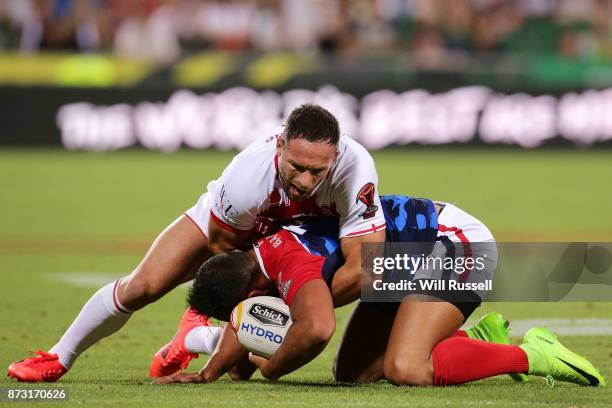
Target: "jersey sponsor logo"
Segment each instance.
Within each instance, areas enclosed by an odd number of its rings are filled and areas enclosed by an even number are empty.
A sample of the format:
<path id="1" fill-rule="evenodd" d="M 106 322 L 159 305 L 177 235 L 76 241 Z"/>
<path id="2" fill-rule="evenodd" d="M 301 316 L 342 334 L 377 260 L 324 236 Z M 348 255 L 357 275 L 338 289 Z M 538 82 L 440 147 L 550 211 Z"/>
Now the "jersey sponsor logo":
<path id="1" fill-rule="evenodd" d="M 282 284 L 280 290 L 283 297 L 285 300 L 287 297 L 287 295 L 291 285 L 292 281 L 290 280 L 287 281 L 283 283 Z"/>
<path id="2" fill-rule="evenodd" d="M 375 204 L 375 187 L 374 183 L 370 182 L 364 185 L 360 190 L 357 196 L 356 203 L 361 202 L 366 205 L 366 210 L 362 213 L 358 215 L 365 219 L 369 219 L 374 217 L 378 208 Z"/>
<path id="3" fill-rule="evenodd" d="M 278 285 L 279 291 L 283 298 L 283 299 L 287 299 L 287 295 L 292 283 L 292 280 L 290 279 L 284 282 L 282 280 L 282 273 L 281 271 L 278 275 Z"/>
<path id="4" fill-rule="evenodd" d="M 238 212 L 234 206 L 229 201 L 225 187 L 225 185 L 222 185 L 218 193 L 218 200 L 216 201 L 216 205 L 217 211 L 230 221 L 232 217 L 238 215 Z"/>
<path id="5" fill-rule="evenodd" d="M 281 327 L 285 327 L 287 324 L 290 318 L 288 315 L 278 310 L 268 306 L 261 304 L 255 303 L 249 308 L 248 314 L 257 320 L 264 325 L 276 326 Z"/>

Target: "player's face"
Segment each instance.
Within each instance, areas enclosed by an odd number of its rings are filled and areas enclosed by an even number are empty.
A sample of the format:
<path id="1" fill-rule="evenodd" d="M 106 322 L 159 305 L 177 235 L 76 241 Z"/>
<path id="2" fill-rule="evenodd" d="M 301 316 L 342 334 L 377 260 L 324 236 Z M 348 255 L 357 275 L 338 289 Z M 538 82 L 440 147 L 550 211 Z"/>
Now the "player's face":
<path id="1" fill-rule="evenodd" d="M 326 142 L 313 142 L 300 138 L 294 138 L 288 142 L 282 137 L 278 139 L 277 148 L 279 171 L 284 190 L 286 191 L 290 199 L 298 201 L 302 200 L 310 196 L 318 185 L 326 178 L 329 173 L 338 154 L 337 146 Z"/>

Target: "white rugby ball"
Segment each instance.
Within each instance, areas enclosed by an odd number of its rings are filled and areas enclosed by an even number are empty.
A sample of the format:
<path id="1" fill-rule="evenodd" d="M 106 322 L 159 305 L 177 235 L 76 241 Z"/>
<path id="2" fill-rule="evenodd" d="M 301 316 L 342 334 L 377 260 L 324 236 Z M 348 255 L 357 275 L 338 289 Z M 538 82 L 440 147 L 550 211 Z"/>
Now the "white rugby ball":
<path id="1" fill-rule="evenodd" d="M 231 326 L 239 341 L 245 348 L 255 354 L 263 357 L 270 358 L 283 342 L 288 329 L 292 323 L 289 307 L 280 298 L 268 296 L 260 296 L 246 299 L 235 307 L 232 312 L 230 322 Z"/>

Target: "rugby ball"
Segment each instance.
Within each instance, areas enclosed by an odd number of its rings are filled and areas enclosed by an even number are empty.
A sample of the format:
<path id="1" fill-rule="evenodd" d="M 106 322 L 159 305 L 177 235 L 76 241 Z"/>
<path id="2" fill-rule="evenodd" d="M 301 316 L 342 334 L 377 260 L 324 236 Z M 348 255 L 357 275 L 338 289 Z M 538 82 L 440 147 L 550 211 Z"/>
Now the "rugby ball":
<path id="1" fill-rule="evenodd" d="M 240 342 L 246 349 L 255 354 L 269 359 L 282 343 L 289 328 L 292 323 L 289 307 L 280 298 L 268 296 L 260 296 L 246 299 L 235 307 L 232 312 L 230 321 L 231 327 Z"/>

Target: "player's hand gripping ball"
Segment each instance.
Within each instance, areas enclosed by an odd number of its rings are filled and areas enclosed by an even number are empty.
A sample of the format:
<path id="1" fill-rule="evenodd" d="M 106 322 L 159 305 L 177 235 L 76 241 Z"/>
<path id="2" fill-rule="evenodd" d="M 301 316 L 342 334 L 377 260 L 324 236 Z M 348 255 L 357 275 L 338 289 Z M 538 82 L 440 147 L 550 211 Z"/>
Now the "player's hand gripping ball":
<path id="1" fill-rule="evenodd" d="M 261 296 L 246 299 L 235 307 L 232 312 L 230 321 L 231 327 L 240 342 L 246 349 L 255 354 L 266 358 L 270 358 L 283 342 L 288 329 L 292 323 L 289 307 L 279 298 L 268 296 Z"/>

